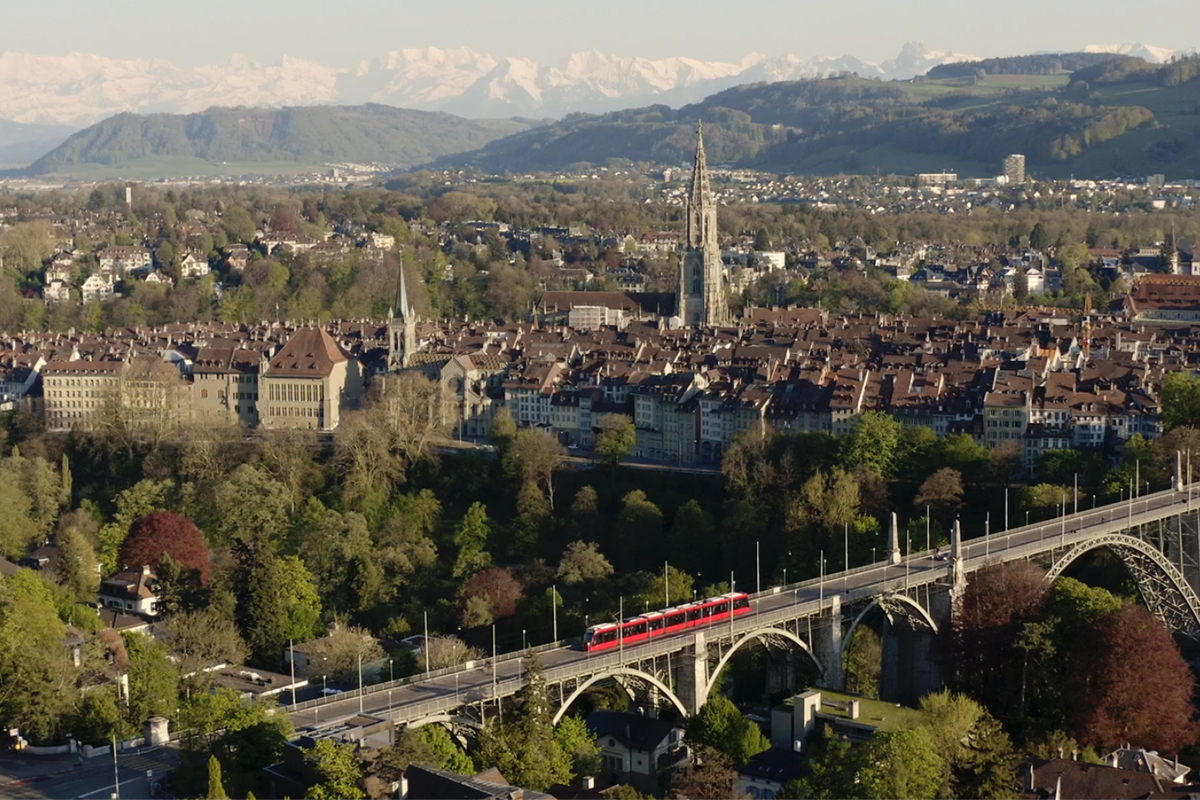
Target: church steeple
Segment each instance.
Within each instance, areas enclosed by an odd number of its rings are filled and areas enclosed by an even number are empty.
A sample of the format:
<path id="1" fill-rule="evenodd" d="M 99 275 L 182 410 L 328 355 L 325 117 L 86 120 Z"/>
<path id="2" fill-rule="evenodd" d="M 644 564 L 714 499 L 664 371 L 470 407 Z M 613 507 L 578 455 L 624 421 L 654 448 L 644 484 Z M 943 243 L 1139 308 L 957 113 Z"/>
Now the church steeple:
<path id="1" fill-rule="evenodd" d="M 406 284 L 403 246 L 398 251 L 399 264 L 398 271 L 398 279 L 395 302 L 388 322 L 389 336 L 389 355 L 388 364 L 389 372 L 409 367 L 411 358 L 416 349 L 415 313 L 409 302 Z"/>
<path id="2" fill-rule="evenodd" d="M 705 325 L 716 326 L 728 324 L 729 318 L 719 244 L 716 202 L 711 186 L 703 140 L 703 129 L 701 121 L 697 126 L 697 146 L 690 191 L 687 199 L 685 221 L 685 237 L 686 247 L 680 264 L 679 287 L 677 295 L 677 314 L 685 325 Z"/>

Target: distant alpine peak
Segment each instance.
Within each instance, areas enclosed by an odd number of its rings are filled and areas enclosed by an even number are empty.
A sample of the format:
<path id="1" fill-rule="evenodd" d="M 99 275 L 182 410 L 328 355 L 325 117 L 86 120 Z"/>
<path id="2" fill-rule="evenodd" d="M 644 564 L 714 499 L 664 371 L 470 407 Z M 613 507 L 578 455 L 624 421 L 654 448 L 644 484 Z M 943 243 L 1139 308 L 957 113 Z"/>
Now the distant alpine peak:
<path id="1" fill-rule="evenodd" d="M 1139 42 L 1127 42 L 1119 44 L 1093 44 L 1085 45 L 1081 52 L 1096 53 L 1109 53 L 1132 56 L 1144 59 L 1152 63 L 1164 63 L 1174 56 L 1179 56 L 1192 53 L 1194 49 L 1177 50 L 1149 45 Z"/>
<path id="2" fill-rule="evenodd" d="M 686 57 L 648 58 L 584 50 L 547 62 L 516 56 L 499 57 L 463 47 L 402 47 L 348 67 L 327 65 L 290 55 L 264 65 L 245 55 L 233 55 L 223 62 L 187 68 L 157 59 L 120 60 L 84 53 L 49 56 L 0 52 L 0 115 L 11 121 L 81 127 L 121 112 L 193 113 L 214 106 L 355 105 L 369 102 L 423 110 L 441 110 L 469 117 L 560 117 L 573 112 L 599 113 L 652 104 L 683 106 L 738 84 L 806 79 L 848 73 L 881 80 L 907 80 L 941 64 L 977 60 L 973 57 L 911 41 L 904 44 L 895 58 L 875 63 L 853 56 L 775 56 L 751 53 L 735 63 Z M 1179 52 L 1135 42 L 1115 45 L 1088 45 L 1088 52 L 1126 53 L 1159 63 Z"/>

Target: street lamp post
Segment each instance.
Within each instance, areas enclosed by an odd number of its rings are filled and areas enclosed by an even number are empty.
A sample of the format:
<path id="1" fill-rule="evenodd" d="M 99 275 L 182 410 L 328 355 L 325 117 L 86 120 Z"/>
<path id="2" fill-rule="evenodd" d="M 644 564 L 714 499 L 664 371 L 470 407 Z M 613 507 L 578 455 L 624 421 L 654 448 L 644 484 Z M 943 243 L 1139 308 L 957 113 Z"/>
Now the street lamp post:
<path id="1" fill-rule="evenodd" d="M 389 682 L 394 682 L 394 678 L 393 659 L 389 657 L 388 661 L 389 665 Z"/>
<path id="2" fill-rule="evenodd" d="M 823 606 L 823 599 L 824 595 L 823 590 L 824 568 L 825 558 L 824 560 L 823 550 L 820 551 L 819 572 L 819 601 Z"/>
<path id="3" fill-rule="evenodd" d="M 557 615 L 556 611 L 557 607 L 557 597 L 556 584 L 552 586 L 552 634 L 554 642 L 558 642 L 557 621 Z"/>

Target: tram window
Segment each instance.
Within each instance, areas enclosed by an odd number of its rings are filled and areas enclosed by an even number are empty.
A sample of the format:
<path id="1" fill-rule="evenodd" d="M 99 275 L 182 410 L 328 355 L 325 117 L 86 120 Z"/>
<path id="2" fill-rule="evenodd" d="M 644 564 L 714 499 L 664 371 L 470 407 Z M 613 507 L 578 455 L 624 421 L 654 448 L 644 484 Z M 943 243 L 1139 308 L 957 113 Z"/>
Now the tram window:
<path id="1" fill-rule="evenodd" d="M 750 601 L 748 597 L 740 597 L 735 602 L 735 609 L 742 609 L 749 608 L 750 604 Z"/>
<path id="2" fill-rule="evenodd" d="M 602 644 L 615 641 L 617 637 L 617 632 L 614 630 L 607 630 L 601 632 L 596 635 L 596 639 L 599 644 Z"/>
<path id="3" fill-rule="evenodd" d="M 649 621 L 648 620 L 649 630 L 653 632 L 662 629 L 664 625 L 664 618 L 657 618 Z"/>
<path id="4" fill-rule="evenodd" d="M 702 618 L 703 612 L 701 608 L 692 608 L 687 611 L 687 616 L 689 622 L 694 622 Z"/>
<path id="5" fill-rule="evenodd" d="M 633 632 L 635 635 L 639 635 L 647 633 L 647 623 L 643 621 L 636 624 L 635 623 Z"/>
<path id="6" fill-rule="evenodd" d="M 714 614 L 724 614 L 728 612 L 729 608 L 729 601 L 723 600 L 717 604 L 713 611 Z"/>
<path id="7" fill-rule="evenodd" d="M 686 612 L 679 612 L 666 617 L 666 625 L 669 627 L 681 624 L 686 621 Z"/>

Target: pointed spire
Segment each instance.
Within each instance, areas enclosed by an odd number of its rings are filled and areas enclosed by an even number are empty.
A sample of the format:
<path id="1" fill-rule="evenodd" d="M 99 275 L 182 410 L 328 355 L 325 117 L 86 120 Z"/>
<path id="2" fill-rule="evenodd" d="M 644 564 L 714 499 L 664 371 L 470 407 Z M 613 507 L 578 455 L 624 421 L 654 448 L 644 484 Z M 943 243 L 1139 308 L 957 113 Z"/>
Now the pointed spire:
<path id="1" fill-rule="evenodd" d="M 398 250 L 399 271 L 396 303 L 396 307 L 393 313 L 397 316 L 406 319 L 411 316 L 411 310 L 408 301 L 406 286 L 404 263 L 404 251 L 402 245 Z"/>

